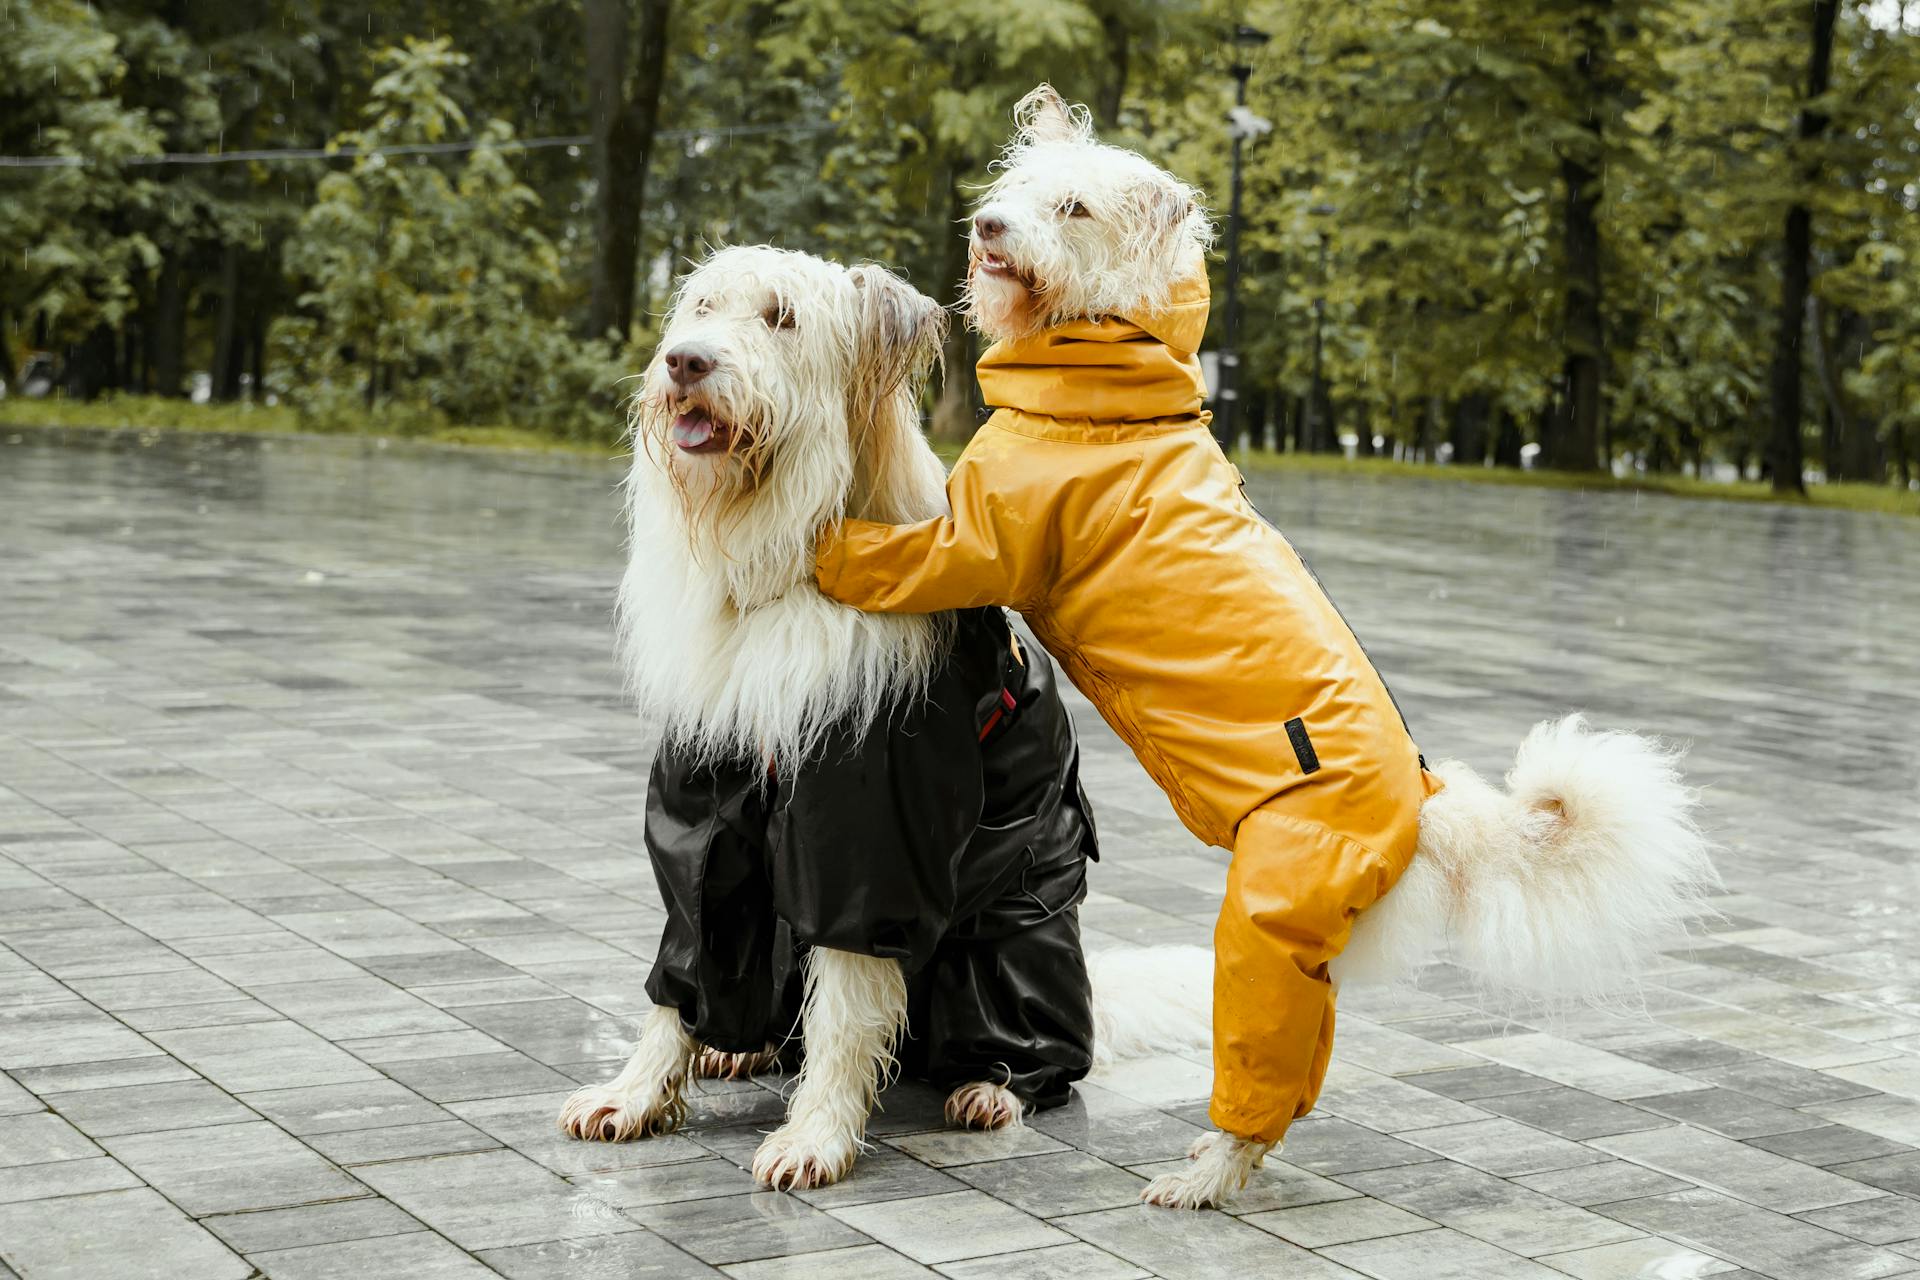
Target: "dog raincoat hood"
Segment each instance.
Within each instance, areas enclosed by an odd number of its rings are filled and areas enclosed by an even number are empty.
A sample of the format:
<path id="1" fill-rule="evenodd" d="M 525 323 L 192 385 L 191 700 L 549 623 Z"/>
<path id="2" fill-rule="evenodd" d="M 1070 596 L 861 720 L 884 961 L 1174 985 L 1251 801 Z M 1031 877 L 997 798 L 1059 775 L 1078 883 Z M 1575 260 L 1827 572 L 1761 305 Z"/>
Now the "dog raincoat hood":
<path id="1" fill-rule="evenodd" d="M 1355 916 L 1389 889 L 1414 855 L 1421 804 L 1435 787 L 1379 674 L 1319 583 L 1290 545 L 1245 499 L 1238 474 L 1209 433 L 1196 350 L 1206 321 L 1206 281 L 1193 278 L 1154 315 L 1075 322 L 988 349 L 979 364 L 981 390 L 999 409 L 975 436 L 948 479 L 951 516 L 899 527 L 850 520 L 822 542 L 816 577 L 827 596 L 869 610 L 915 613 L 994 603 L 1014 606 L 1164 790 L 1187 827 L 1206 842 L 1235 850 L 1216 933 L 1214 1121 L 1237 1135 L 1272 1141 L 1313 1104 L 1331 1052 L 1334 998 L 1326 964 L 1343 949 Z"/>

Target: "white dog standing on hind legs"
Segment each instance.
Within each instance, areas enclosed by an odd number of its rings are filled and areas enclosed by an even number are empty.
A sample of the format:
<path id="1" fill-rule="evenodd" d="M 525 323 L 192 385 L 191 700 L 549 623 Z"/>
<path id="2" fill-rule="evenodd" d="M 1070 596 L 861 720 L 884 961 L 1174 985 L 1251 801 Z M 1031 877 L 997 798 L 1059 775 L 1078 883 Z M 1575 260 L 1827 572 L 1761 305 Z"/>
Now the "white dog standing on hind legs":
<path id="1" fill-rule="evenodd" d="M 1539 726 L 1524 741 L 1503 791 L 1456 762 L 1428 769 L 1377 670 L 1298 554 L 1251 506 L 1209 432 L 1197 352 L 1208 312 L 1203 256 L 1213 234 L 1196 192 L 1139 155 L 1096 142 L 1087 114 L 1042 85 L 1016 107 L 1017 130 L 973 219 L 967 304 L 971 321 L 993 340 L 976 369 L 985 401 L 998 407 L 948 477 L 948 514 L 911 523 L 850 519 L 820 547 L 815 574 L 825 596 L 886 617 L 988 603 L 1014 607 L 1164 789 L 1193 834 L 1233 853 L 1213 954 L 1214 1133 L 1196 1145 L 1191 1167 L 1150 1183 L 1143 1198 L 1177 1208 L 1215 1205 L 1236 1190 L 1316 1100 L 1332 1049 L 1336 982 L 1398 978 L 1442 944 L 1490 987 L 1560 997 L 1594 995 L 1631 981 L 1652 950 L 1700 910 L 1715 875 L 1672 754 L 1634 734 L 1589 731 L 1577 716 Z M 1131 958 L 1149 985 L 1201 962 L 1194 951 Z"/>

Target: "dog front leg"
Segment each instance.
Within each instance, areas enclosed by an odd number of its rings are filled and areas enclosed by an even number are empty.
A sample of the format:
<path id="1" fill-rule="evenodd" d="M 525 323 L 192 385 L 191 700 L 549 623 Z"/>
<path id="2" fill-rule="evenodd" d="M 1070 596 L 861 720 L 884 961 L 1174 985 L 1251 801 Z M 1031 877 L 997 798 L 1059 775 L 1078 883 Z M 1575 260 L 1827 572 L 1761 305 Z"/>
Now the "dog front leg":
<path id="1" fill-rule="evenodd" d="M 1155 1178 L 1142 1192 L 1141 1199 L 1147 1203 L 1173 1208 L 1196 1209 L 1216 1207 L 1230 1195 L 1244 1187 L 1253 1170 L 1261 1167 L 1265 1155 L 1277 1145 L 1216 1131 L 1202 1135 L 1189 1150 L 1190 1165 L 1184 1170 Z"/>
<path id="2" fill-rule="evenodd" d="M 558 1119 L 561 1130 L 573 1137 L 587 1140 L 616 1141 L 671 1132 L 683 1122 L 687 1113 L 682 1092 L 690 1063 L 697 1047 L 682 1025 L 679 1011 L 673 1008 L 655 1007 L 644 1020 L 641 1036 L 626 1067 L 606 1085 L 582 1087 L 568 1098 Z"/>
<path id="3" fill-rule="evenodd" d="M 758 1181 L 775 1189 L 794 1190 L 833 1184 L 849 1172 L 861 1147 L 867 1119 L 882 1075 L 893 1066 L 893 1048 L 906 1017 L 906 980 L 898 962 L 816 947 L 808 954 L 801 1020 L 805 1055 L 785 1124 L 766 1137 L 756 1154 L 752 1172 Z"/>

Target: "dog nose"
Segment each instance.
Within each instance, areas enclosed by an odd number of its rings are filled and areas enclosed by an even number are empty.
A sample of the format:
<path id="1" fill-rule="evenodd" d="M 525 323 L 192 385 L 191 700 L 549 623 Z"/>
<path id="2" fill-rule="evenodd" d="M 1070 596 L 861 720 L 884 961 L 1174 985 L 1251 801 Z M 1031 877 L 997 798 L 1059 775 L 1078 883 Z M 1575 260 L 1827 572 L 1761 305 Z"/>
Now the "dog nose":
<path id="1" fill-rule="evenodd" d="M 975 233 L 983 240 L 990 240 L 1004 233 L 1006 229 L 1006 222 L 998 216 L 982 212 L 973 219 Z"/>
<path id="2" fill-rule="evenodd" d="M 680 346 L 669 351 L 662 357 L 670 377 L 677 384 L 684 387 L 690 386 L 704 379 L 714 369 L 715 359 L 709 351 L 693 346 Z"/>

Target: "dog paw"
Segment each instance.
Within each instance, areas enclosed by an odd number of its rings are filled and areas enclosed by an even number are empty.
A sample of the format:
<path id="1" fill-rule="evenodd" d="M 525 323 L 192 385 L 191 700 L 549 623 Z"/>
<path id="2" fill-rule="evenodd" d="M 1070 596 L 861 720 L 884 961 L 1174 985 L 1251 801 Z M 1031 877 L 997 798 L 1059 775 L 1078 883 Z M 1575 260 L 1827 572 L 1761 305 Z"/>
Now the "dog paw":
<path id="1" fill-rule="evenodd" d="M 1218 1180 L 1196 1168 L 1159 1176 L 1151 1181 L 1142 1191 L 1140 1199 L 1146 1203 L 1169 1208 L 1196 1210 L 1215 1207 L 1223 1196 L 1225 1190 L 1218 1185 Z"/>
<path id="2" fill-rule="evenodd" d="M 851 1171 L 861 1144 L 855 1135 L 842 1132 L 806 1132 L 790 1122 L 769 1134 L 756 1151 L 751 1171 L 758 1182 L 774 1190 L 797 1191 L 830 1185 L 845 1177 Z"/>
<path id="3" fill-rule="evenodd" d="M 778 1065 L 778 1050 L 771 1048 L 756 1052 L 736 1053 L 703 1047 L 695 1056 L 692 1073 L 696 1078 L 736 1080 L 769 1071 Z"/>
<path id="4" fill-rule="evenodd" d="M 977 1082 L 959 1086 L 946 1099 L 944 1110 L 947 1123 L 956 1127 L 972 1130 L 996 1130 L 1021 1125 L 1025 1107 L 1020 1098 L 1004 1086 L 990 1082 Z"/>
<path id="5" fill-rule="evenodd" d="M 579 1140 L 616 1142 L 665 1134 L 679 1127 L 686 1115 L 684 1103 L 675 1095 L 658 1094 L 650 1104 L 630 1094 L 601 1086 L 590 1086 L 575 1091 L 563 1106 L 558 1123 L 563 1132 Z"/>

